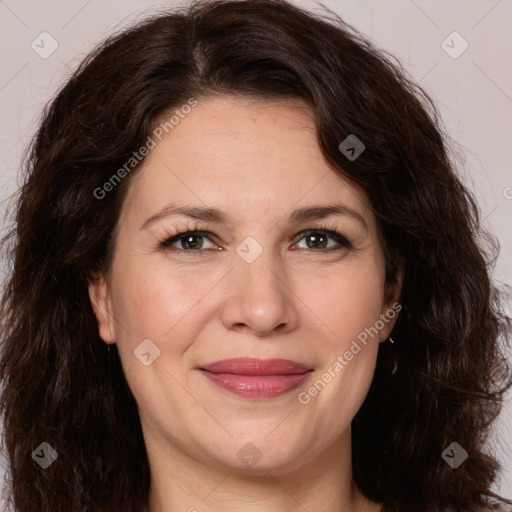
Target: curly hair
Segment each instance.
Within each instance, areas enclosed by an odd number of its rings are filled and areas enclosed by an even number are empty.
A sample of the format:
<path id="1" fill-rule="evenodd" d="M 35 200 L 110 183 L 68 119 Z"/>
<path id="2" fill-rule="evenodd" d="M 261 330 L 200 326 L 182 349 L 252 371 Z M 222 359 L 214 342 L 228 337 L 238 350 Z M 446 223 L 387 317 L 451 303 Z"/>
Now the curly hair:
<path id="1" fill-rule="evenodd" d="M 215 95 L 233 95 L 263 99 L 297 98 L 306 101 L 314 111 L 317 140 L 325 158 L 338 173 L 360 186 L 367 194 L 379 224 L 385 255 L 387 283 L 394 281 L 400 269 L 405 275 L 400 300 L 403 308 L 393 332 L 398 369 L 392 376 L 384 370 L 384 346 L 379 347 L 377 367 L 369 393 L 352 423 L 353 477 L 362 494 L 383 504 L 385 512 L 476 511 L 495 502 L 511 503 L 490 490 L 501 468 L 488 446 L 490 426 L 500 413 L 505 392 L 512 386 L 512 370 L 506 356 L 508 318 L 503 312 L 501 291 L 490 279 L 499 244 L 482 228 L 476 200 L 458 175 L 450 153 L 450 144 L 433 100 L 390 54 L 378 49 L 332 11 L 314 14 L 282 0 L 218 0 L 197 2 L 173 11 L 155 14 L 109 37 L 88 55 L 44 110 L 40 126 L 24 160 L 24 181 L 16 197 L 15 226 L 4 240 L 12 266 L 1 302 L 2 321 L 0 367 L 3 388 L 0 402 L 9 470 L 10 500 L 17 512 L 99 511 L 141 512 L 147 502 L 150 484 L 149 466 L 136 403 L 125 378 L 116 346 L 103 343 L 88 295 L 88 284 L 96 273 L 108 271 L 119 213 L 129 184 L 140 167 L 140 162 L 102 200 L 96 191 L 143 145 L 163 114 L 193 98 L 203 99 Z M 454 471 L 440 455 L 454 440 L 468 452 L 467 460 Z M 45 441 L 58 452 L 58 461 L 43 471 L 31 454 Z M 349 134 L 355 134 L 367 147 L 357 159 L 348 160 L 338 147 Z"/>

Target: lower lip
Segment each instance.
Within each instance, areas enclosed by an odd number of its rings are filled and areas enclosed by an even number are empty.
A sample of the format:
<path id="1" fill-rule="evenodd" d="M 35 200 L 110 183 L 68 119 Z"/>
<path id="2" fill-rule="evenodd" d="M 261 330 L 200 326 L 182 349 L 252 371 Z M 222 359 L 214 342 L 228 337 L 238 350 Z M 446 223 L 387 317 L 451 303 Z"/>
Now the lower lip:
<path id="1" fill-rule="evenodd" d="M 215 384 L 219 387 L 239 396 L 244 398 L 261 399 L 265 399 L 280 396 L 297 388 L 308 378 L 310 371 L 300 374 L 283 375 L 253 376 L 223 373 L 214 373 L 203 370 L 203 374 Z"/>

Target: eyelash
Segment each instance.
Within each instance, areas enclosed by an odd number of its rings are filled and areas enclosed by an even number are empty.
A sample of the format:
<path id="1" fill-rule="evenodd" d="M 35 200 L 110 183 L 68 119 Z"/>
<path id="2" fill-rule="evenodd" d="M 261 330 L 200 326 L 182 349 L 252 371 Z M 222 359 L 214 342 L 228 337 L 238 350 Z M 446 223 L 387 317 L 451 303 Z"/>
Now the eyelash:
<path id="1" fill-rule="evenodd" d="M 198 225 L 194 223 L 188 226 L 188 230 L 177 233 L 167 231 L 164 236 L 164 240 L 159 243 L 159 249 L 165 250 L 169 249 L 173 251 L 190 254 L 196 256 L 203 255 L 206 251 L 210 251 L 213 249 L 201 249 L 197 250 L 189 249 L 180 249 L 170 246 L 175 242 L 180 240 L 188 236 L 203 237 L 207 238 L 214 244 L 209 231 L 200 230 Z M 330 252 L 343 249 L 351 249 L 352 245 L 344 236 L 337 232 L 335 226 L 324 224 L 315 229 L 311 229 L 298 233 L 302 235 L 295 243 L 299 242 L 309 235 L 321 233 L 335 240 L 340 246 L 324 249 L 301 249 L 310 252 Z"/>

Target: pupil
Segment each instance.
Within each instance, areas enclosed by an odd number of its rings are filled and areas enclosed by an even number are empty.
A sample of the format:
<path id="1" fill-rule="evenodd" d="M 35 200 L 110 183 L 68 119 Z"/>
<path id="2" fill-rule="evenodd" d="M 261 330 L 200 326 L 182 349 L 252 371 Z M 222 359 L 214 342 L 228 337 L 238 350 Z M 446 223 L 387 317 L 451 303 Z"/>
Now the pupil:
<path id="1" fill-rule="evenodd" d="M 194 243 L 190 243 L 191 240 L 197 239 L 200 237 L 197 235 L 191 235 L 184 239 L 185 243 L 190 245 L 193 249 L 194 248 L 197 246 L 201 247 L 200 246 L 202 245 L 198 242 Z"/>
<path id="2" fill-rule="evenodd" d="M 319 246 L 320 245 L 322 247 L 320 248 L 325 248 L 325 240 L 326 239 L 325 235 L 321 234 L 319 235 L 309 235 L 309 238 L 314 241 L 315 240 L 318 242 L 319 240 L 323 239 L 323 241 L 324 243 L 320 242 L 321 243 L 319 244 L 315 244 L 315 242 L 313 242 L 313 247 L 318 248 Z M 311 247 L 309 244 L 307 245 L 310 247 Z"/>

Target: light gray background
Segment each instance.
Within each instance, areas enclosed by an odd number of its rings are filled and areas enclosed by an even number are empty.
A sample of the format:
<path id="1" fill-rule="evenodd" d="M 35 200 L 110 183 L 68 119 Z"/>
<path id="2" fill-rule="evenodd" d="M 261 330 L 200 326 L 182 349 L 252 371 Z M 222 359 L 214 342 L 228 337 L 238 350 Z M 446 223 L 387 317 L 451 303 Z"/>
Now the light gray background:
<path id="1" fill-rule="evenodd" d="M 512 240 L 510 224 L 512 216 L 512 144 L 510 140 L 512 133 L 512 0 L 325 0 L 325 4 L 381 47 L 397 56 L 409 72 L 435 99 L 448 132 L 462 147 L 467 158 L 463 172 L 481 207 L 485 224 L 501 241 L 501 253 L 495 271 L 497 282 L 510 286 L 512 282 Z M 41 2 L 34 0 L 0 0 L 0 213 L 4 230 L 10 225 L 5 221 L 6 198 L 17 188 L 17 175 L 22 154 L 35 131 L 41 109 L 84 56 L 104 37 L 147 13 L 171 7 L 178 3 L 134 0 L 104 2 L 100 0 L 57 0 Z M 509 401 L 499 420 L 493 442 L 494 448 L 506 469 L 496 490 L 506 497 L 512 498 L 512 402 Z M 30 47 L 32 42 L 49 49 L 49 38 L 41 44 L 41 32 L 47 32 L 58 42 L 58 48 L 49 58 L 43 58 Z M 441 44 L 452 46 L 452 53 L 462 48 L 463 41 L 452 36 L 445 40 L 455 30 L 470 45 L 458 58 L 451 58 Z M 294 1 L 315 11 L 319 6 L 311 1 Z M 0 267 L 2 281 L 6 272 L 5 264 Z"/>

